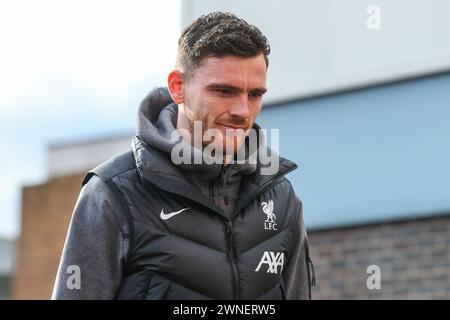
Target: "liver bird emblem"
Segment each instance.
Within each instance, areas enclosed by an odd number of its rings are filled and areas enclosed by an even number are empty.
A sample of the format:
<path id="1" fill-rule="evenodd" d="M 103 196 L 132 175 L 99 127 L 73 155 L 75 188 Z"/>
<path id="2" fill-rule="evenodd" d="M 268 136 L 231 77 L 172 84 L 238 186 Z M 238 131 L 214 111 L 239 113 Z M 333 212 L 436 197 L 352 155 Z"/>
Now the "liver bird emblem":
<path id="1" fill-rule="evenodd" d="M 274 206 L 273 200 L 269 200 L 268 202 L 263 202 L 261 203 L 263 212 L 267 215 L 265 222 L 275 222 L 276 216 L 273 212 Z"/>

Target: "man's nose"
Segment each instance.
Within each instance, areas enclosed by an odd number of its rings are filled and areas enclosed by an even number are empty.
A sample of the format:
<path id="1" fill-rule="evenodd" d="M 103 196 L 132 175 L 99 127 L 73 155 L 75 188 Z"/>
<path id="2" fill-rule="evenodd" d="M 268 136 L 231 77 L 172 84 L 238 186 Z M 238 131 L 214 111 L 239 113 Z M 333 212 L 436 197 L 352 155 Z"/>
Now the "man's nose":
<path id="1" fill-rule="evenodd" d="M 229 112 L 229 113 L 233 118 L 248 119 L 250 115 L 249 106 L 248 96 L 245 94 L 239 96 L 239 100 L 234 103 Z"/>

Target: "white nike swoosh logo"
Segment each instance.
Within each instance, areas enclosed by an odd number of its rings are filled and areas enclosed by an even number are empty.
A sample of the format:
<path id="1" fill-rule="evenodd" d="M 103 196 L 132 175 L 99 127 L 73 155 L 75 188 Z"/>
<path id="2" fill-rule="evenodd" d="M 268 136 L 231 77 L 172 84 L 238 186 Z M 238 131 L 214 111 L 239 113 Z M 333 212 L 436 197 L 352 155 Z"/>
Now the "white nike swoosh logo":
<path id="1" fill-rule="evenodd" d="M 184 208 L 178 211 L 167 214 L 164 213 L 164 209 L 163 208 L 160 214 L 160 216 L 162 220 L 166 220 L 171 218 L 176 215 L 186 210 L 191 209 L 189 208 Z"/>

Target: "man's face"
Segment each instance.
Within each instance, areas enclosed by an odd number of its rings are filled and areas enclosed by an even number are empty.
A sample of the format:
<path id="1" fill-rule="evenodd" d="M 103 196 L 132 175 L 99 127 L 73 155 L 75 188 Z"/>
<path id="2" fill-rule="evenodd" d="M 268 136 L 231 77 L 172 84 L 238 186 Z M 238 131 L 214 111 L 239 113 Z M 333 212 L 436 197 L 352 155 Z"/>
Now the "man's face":
<path id="1" fill-rule="evenodd" d="M 223 141 L 223 151 L 230 150 L 235 152 L 240 148 L 261 109 L 262 97 L 266 90 L 266 64 L 263 54 L 253 57 L 226 56 L 221 58 L 213 57 L 207 57 L 203 59 L 200 65 L 188 81 L 183 84 L 184 105 L 189 123 L 192 129 L 194 121 L 201 121 L 203 133 L 209 129 L 218 129 L 222 133 Z M 227 130 L 233 134 L 238 133 L 238 129 L 245 133 L 233 138 L 226 138 Z M 204 141 L 205 145 L 211 141 Z"/>

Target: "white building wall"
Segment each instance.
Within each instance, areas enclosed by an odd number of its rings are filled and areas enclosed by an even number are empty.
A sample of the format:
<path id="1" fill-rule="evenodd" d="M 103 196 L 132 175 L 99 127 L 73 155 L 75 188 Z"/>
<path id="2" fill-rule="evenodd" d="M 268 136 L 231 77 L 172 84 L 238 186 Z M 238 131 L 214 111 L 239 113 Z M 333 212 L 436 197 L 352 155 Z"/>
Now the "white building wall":
<path id="1" fill-rule="evenodd" d="M 217 10 L 230 11 L 259 27 L 268 38 L 272 49 L 270 60 L 268 84 L 268 93 L 265 99 L 266 103 L 326 93 L 442 71 L 450 69 L 450 1 L 444 0 L 322 0 L 318 1 L 306 0 L 287 0 L 271 1 L 249 0 L 182 0 L 182 28 L 202 14 Z M 368 29 L 367 20 L 376 16 L 367 13 L 367 9 L 374 4 L 380 9 L 380 29 Z"/>
<path id="2" fill-rule="evenodd" d="M 85 172 L 97 166 L 101 163 L 116 155 L 131 149 L 131 144 L 132 134 L 125 134 L 122 136 L 111 137 L 105 138 L 101 138 L 94 140 L 81 141 L 76 143 L 66 143 L 58 145 L 54 145 L 49 148 L 48 159 L 48 176 L 49 178 L 73 174 L 77 174 L 81 172 Z"/>

